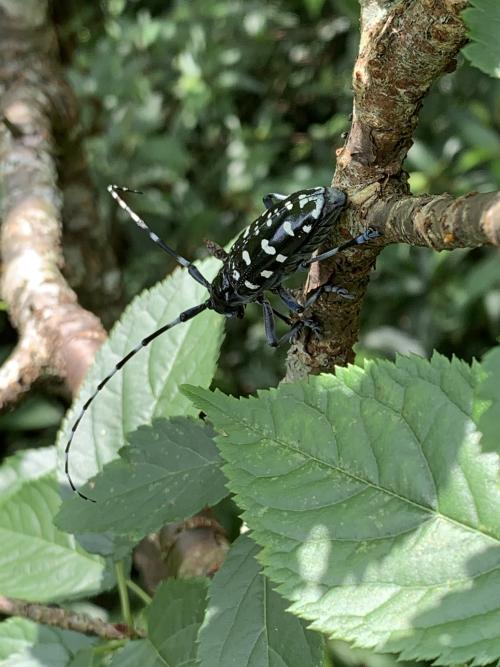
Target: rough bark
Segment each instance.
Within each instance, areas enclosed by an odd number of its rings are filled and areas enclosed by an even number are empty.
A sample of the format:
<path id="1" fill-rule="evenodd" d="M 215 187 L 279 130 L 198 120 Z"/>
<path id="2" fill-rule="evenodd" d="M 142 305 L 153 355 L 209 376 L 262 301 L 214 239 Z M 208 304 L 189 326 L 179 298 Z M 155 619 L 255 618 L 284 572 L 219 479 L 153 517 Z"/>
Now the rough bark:
<path id="1" fill-rule="evenodd" d="M 28 618 L 35 622 L 64 629 L 100 637 L 107 640 L 119 640 L 139 636 L 136 632 L 131 633 L 130 629 L 122 625 L 107 623 L 101 620 L 72 612 L 61 608 L 29 603 L 19 600 L 0 596 L 0 614 L 11 616 L 18 616 Z"/>
<path id="2" fill-rule="evenodd" d="M 344 365 L 354 360 L 353 345 L 358 340 L 360 313 L 371 270 L 382 247 L 390 243 L 407 243 L 441 249 L 478 246 L 485 243 L 500 245 L 500 199 L 497 192 L 486 195 L 473 194 L 455 199 L 448 195 L 412 198 L 409 193 L 403 162 L 411 145 L 423 101 L 431 86 L 439 77 L 455 68 L 457 54 L 466 41 L 465 27 L 459 14 L 467 4 L 466 0 L 401 0 L 394 2 L 361 0 L 361 40 L 353 77 L 354 98 L 352 123 L 345 145 L 337 151 L 337 166 L 333 184 L 348 193 L 350 205 L 333 235 L 330 247 L 372 225 L 385 234 L 370 248 L 353 250 L 312 267 L 305 289 L 306 293 L 335 275 L 335 282 L 344 286 L 356 296 L 350 303 L 335 296 L 326 296 L 319 300 L 311 312 L 322 326 L 321 338 L 306 336 L 290 349 L 287 380 L 297 379 L 308 374 L 334 370 L 334 365 Z"/>
<path id="3" fill-rule="evenodd" d="M 0 406 L 16 400 L 40 375 L 61 378 L 71 393 L 76 391 L 106 333 L 97 317 L 79 305 L 75 293 L 68 285 L 61 272 L 64 263 L 61 247 L 61 220 L 62 200 L 58 186 L 55 133 L 63 135 L 75 125 L 76 111 L 75 100 L 58 67 L 56 38 L 49 22 L 47 3 L 43 1 L 20 3 L 0 0 L 0 89 L 1 103 L 0 148 L 0 171 L 3 189 L 0 247 L 2 259 L 1 294 L 7 304 L 12 323 L 19 333 L 19 342 L 14 352 L 0 371 Z"/>

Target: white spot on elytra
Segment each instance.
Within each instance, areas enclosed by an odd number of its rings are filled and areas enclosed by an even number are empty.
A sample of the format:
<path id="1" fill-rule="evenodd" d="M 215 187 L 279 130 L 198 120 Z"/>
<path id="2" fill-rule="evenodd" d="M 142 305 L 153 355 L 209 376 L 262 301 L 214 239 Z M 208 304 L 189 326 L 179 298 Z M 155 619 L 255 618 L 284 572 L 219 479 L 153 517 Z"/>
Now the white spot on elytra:
<path id="1" fill-rule="evenodd" d="M 250 228 L 249 226 L 244 230 L 243 237 L 244 238 L 246 238 L 247 237 L 249 233 Z"/>
<path id="2" fill-rule="evenodd" d="M 248 251 L 244 250 L 242 253 L 242 258 L 245 263 L 245 264 L 250 265 L 251 263 L 250 255 L 249 255 Z"/>
<path id="3" fill-rule="evenodd" d="M 271 255 L 275 255 L 276 253 L 276 249 L 272 246 L 270 245 L 268 240 L 264 238 L 261 242 L 261 247 L 263 251 L 267 254 Z"/>
<path id="4" fill-rule="evenodd" d="M 236 270 L 234 270 L 232 274 L 232 275 L 235 280 L 239 280 L 240 276 L 240 273 Z"/>
<path id="5" fill-rule="evenodd" d="M 294 236 L 294 232 L 291 226 L 290 220 L 289 222 L 288 220 L 284 222 L 283 227 L 286 234 L 290 236 Z"/>
<path id="6" fill-rule="evenodd" d="M 292 202 L 288 201 L 285 203 L 285 207 L 289 210 L 292 210 L 293 206 Z"/>
<path id="7" fill-rule="evenodd" d="M 268 270 L 265 270 L 261 271 L 260 275 L 265 278 L 270 278 L 273 274 L 273 272 Z"/>
<path id="8" fill-rule="evenodd" d="M 300 208 L 302 209 L 310 200 L 309 196 L 304 194 L 300 194 L 298 199 L 299 201 Z"/>
<path id="9" fill-rule="evenodd" d="M 272 218 L 269 218 L 266 223 L 267 227 L 271 227 L 273 223 L 273 222 Z"/>
<path id="10" fill-rule="evenodd" d="M 315 207 L 313 211 L 311 213 L 312 215 L 315 219 L 319 218 L 321 211 L 323 207 L 324 199 L 323 197 L 316 197 L 315 200 Z"/>
<path id="11" fill-rule="evenodd" d="M 245 279 L 244 284 L 248 289 L 250 289 L 254 290 L 259 289 L 259 286 L 252 283 L 246 280 Z"/>
<path id="12" fill-rule="evenodd" d="M 286 261 L 287 258 L 288 257 L 281 254 L 278 254 L 276 258 L 276 261 L 282 263 Z"/>
<path id="13" fill-rule="evenodd" d="M 312 227 L 311 225 L 303 225 L 302 230 L 303 228 L 304 232 L 309 233 L 311 231 Z"/>

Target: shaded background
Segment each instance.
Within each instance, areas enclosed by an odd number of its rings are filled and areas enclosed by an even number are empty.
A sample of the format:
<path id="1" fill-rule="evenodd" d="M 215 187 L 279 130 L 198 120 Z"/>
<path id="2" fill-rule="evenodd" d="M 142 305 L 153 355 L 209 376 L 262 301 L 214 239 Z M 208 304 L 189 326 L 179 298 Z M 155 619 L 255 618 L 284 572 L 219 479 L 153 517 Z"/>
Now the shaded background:
<path id="1" fill-rule="evenodd" d="M 65 73 L 79 100 L 80 123 L 73 131 L 83 140 L 101 217 L 118 260 L 120 296 L 112 308 L 103 306 L 97 295 L 77 289 L 86 281 L 73 264 L 68 272 L 84 306 L 97 312 L 108 327 L 131 297 L 169 273 L 175 266 L 118 210 L 105 190 L 110 182 L 144 190 L 144 195 L 129 200 L 156 232 L 190 259 L 205 256 L 204 237 L 225 244 L 260 212 L 262 196 L 271 191 L 288 192 L 332 181 L 336 148 L 342 144 L 352 106 L 350 81 L 358 43 L 358 0 L 196 0 L 172 2 L 165 0 L 103 0 L 89 4 L 68 0 L 53 3 Z M 358 358 L 412 351 L 427 356 L 435 349 L 470 361 L 492 346 L 500 332 L 500 265 L 498 251 L 489 248 L 439 253 L 402 246 L 385 248 L 377 263 L 364 308 Z M 413 146 L 406 163 L 413 193 L 461 193 L 496 190 L 500 181 L 500 85 L 460 59 L 457 71 L 442 78 L 426 99 Z M 229 322 L 216 384 L 230 393 L 247 393 L 276 384 L 283 375 L 285 351 L 267 348 L 259 308 L 248 307 L 246 320 Z M 1 455 L 10 454 L 20 448 L 52 444 L 67 402 L 58 387 L 39 386 L 20 406 L 0 417 Z M 0 361 L 7 357 L 17 339 L 4 310 L 0 314 Z"/>

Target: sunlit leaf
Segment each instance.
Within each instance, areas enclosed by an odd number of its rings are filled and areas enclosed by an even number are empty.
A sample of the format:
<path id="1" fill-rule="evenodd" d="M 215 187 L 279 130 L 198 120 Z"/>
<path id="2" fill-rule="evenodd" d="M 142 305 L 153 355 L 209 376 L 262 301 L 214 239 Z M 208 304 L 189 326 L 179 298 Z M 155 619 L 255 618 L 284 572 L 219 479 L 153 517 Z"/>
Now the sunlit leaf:
<path id="1" fill-rule="evenodd" d="M 74 632 L 38 624 L 30 620 L 22 618 L 12 618 L 0 623 L 0 664 L 4 667 L 69 667 L 75 664 L 73 660 L 83 648 L 90 647 L 96 643 L 97 639 Z"/>
<path id="2" fill-rule="evenodd" d="M 497 473 L 499 440 L 495 452 L 482 453 L 477 422 L 486 406 L 475 394 L 483 370 L 435 354 L 431 362 L 415 357 L 397 359 L 397 363 L 371 362 L 365 367 L 337 368 L 337 376 L 319 376 L 297 384 L 282 384 L 278 389 L 259 393 L 258 398 L 238 399 L 192 387 L 188 393 L 221 433 L 217 441 L 227 465 L 223 468 L 255 540 L 264 548 L 258 556 L 268 577 L 280 584 L 278 591 L 292 602 L 291 611 L 313 622 L 312 628 L 381 652 L 400 652 L 403 659 L 438 659 L 445 664 L 475 660 L 478 665 L 500 658 L 500 513 L 500 490 Z"/>
<path id="3" fill-rule="evenodd" d="M 199 656 L 202 667 L 259 667 L 265 665 L 324 667 L 324 644 L 322 635 L 306 629 L 305 623 L 286 611 L 287 603 L 273 588 L 268 579 L 262 574 L 260 564 L 254 559 L 260 548 L 247 537 L 241 536 L 232 546 L 221 568 L 212 581 L 209 590 L 209 601 L 205 618 L 199 637 Z"/>
<path id="4" fill-rule="evenodd" d="M 119 452 L 123 458 L 107 464 L 93 482 L 91 488 L 84 487 L 84 492 L 90 494 L 96 503 L 83 502 L 77 495 L 66 502 L 56 520 L 57 525 L 68 531 L 77 533 L 87 531 L 96 532 L 107 531 L 114 534 L 134 534 L 138 539 L 158 529 L 166 523 L 185 519 L 200 511 L 206 506 L 213 506 L 229 493 L 225 488 L 225 478 L 220 469 L 221 462 L 212 437 L 213 431 L 202 422 L 184 418 L 175 418 L 171 420 L 155 420 L 152 427 L 141 427 L 129 437 L 130 445 Z"/>
<path id="5" fill-rule="evenodd" d="M 188 401 L 179 391 L 179 385 L 189 381 L 207 387 L 212 379 L 222 337 L 223 318 L 213 312 L 204 312 L 197 317 L 172 329 L 139 352 L 104 388 L 85 414 L 75 436 L 70 453 L 70 470 L 75 482 L 80 484 L 100 470 L 105 463 L 116 457 L 119 449 L 125 445 L 127 434 L 159 417 L 195 414 Z M 63 451 L 69 436 L 71 427 L 84 402 L 102 379 L 128 351 L 136 346 L 144 337 L 178 316 L 181 311 L 200 303 L 207 298 L 207 291 L 192 279 L 185 270 L 177 270 L 166 280 L 141 294 L 133 301 L 100 350 L 76 400 L 68 414 L 58 438 L 59 451 Z M 207 260 L 199 266 L 210 280 L 219 265 L 215 260 Z M 66 485 L 61 462 L 60 479 Z"/>
<path id="6" fill-rule="evenodd" d="M 100 557 L 90 555 L 79 546 L 73 537 L 56 529 L 52 522 L 61 502 L 54 474 L 16 484 L 4 495 L 0 496 L 0 594 L 32 601 L 47 602 L 80 597 L 99 592 L 112 584 L 113 578 L 105 562 Z"/>

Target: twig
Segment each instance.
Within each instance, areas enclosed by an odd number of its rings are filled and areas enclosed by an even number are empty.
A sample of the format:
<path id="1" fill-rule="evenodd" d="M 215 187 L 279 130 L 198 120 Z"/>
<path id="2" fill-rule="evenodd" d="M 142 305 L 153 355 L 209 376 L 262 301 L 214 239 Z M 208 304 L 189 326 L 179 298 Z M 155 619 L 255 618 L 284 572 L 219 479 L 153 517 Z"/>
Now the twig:
<path id="1" fill-rule="evenodd" d="M 390 200 L 379 200 L 370 209 L 365 222 L 384 232 L 384 243 L 403 242 L 416 246 L 425 246 L 440 250 L 450 250 L 456 248 L 472 248 L 485 244 L 500 245 L 500 192 L 472 193 L 454 199 L 449 195 L 394 198 Z"/>
<path id="2" fill-rule="evenodd" d="M 121 610 L 123 619 L 126 625 L 131 628 L 133 627 L 133 621 L 128 594 L 126 581 L 125 570 L 123 561 L 115 562 L 115 571 L 120 601 Z"/>
<path id="3" fill-rule="evenodd" d="M 0 614 L 29 618 L 35 622 L 64 629 L 71 630 L 89 635 L 94 635 L 109 640 L 126 639 L 139 636 L 137 632 L 123 625 L 117 625 L 109 623 L 61 608 L 28 603 L 21 600 L 13 599 L 0 596 Z"/>

